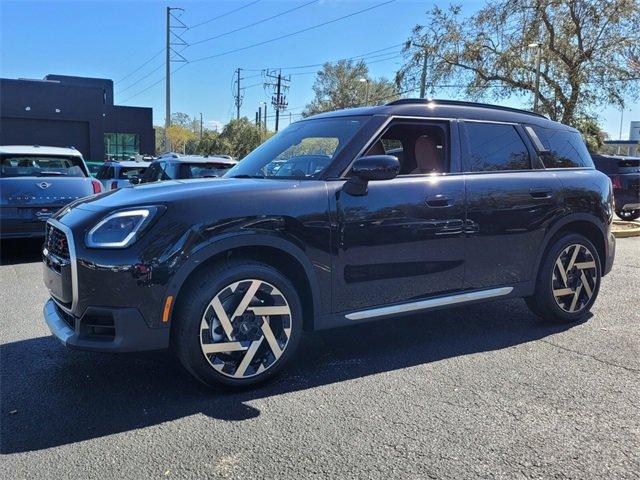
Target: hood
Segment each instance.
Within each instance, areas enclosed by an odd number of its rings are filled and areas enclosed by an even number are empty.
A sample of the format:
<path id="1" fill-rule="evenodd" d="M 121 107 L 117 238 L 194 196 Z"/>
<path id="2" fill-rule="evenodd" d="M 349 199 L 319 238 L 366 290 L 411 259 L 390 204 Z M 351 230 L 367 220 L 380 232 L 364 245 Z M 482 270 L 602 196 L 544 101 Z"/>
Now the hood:
<path id="1" fill-rule="evenodd" d="M 146 205 L 157 205 L 196 202 L 203 203 L 215 199 L 218 205 L 223 198 L 235 202 L 240 200 L 245 203 L 267 191 L 285 193 L 293 189 L 300 187 L 301 183 L 317 183 L 313 181 L 257 179 L 242 179 L 220 178 L 214 179 L 175 180 L 125 187 L 89 198 L 75 205 L 76 208 L 97 212 Z"/>

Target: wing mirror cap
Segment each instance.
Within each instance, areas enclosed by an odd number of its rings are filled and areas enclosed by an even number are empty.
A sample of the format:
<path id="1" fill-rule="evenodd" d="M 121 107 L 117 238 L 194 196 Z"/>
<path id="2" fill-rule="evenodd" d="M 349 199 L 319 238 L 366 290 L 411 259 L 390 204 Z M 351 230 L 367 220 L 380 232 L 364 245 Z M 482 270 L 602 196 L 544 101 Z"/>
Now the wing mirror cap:
<path id="1" fill-rule="evenodd" d="M 352 176 L 355 176 L 364 181 L 388 180 L 394 178 L 398 175 L 400 168 L 400 164 L 397 157 L 390 155 L 373 155 L 362 157 L 356 160 L 353 165 L 351 171 Z"/>

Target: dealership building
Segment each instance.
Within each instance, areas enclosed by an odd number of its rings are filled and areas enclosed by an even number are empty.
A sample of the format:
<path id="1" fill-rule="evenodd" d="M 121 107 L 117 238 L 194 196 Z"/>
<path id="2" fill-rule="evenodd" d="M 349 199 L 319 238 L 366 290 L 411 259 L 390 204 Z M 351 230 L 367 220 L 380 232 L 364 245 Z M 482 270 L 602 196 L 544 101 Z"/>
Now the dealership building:
<path id="1" fill-rule="evenodd" d="M 134 107 L 114 105 L 113 81 L 108 79 L 89 78 L 49 74 L 43 80 L 31 79 L 0 79 L 0 145 L 20 145 L 73 146 L 81 152 L 86 160 L 99 161 L 109 158 L 122 159 L 137 155 L 153 155 L 155 148 L 155 134 L 153 129 L 151 108 Z"/>

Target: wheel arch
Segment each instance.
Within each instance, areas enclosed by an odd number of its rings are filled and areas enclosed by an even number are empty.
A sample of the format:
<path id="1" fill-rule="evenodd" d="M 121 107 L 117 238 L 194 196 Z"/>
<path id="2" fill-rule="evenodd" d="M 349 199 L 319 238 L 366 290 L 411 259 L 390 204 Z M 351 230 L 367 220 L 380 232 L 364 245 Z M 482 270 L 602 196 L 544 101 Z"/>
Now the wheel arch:
<path id="1" fill-rule="evenodd" d="M 303 310 L 303 325 L 305 331 L 315 330 L 316 324 L 316 319 L 320 313 L 319 298 L 319 285 L 312 264 L 304 252 L 296 245 L 288 240 L 270 235 L 250 234 L 242 234 L 215 241 L 200 249 L 189 257 L 186 263 L 182 265 L 174 275 L 167 289 L 166 296 L 174 296 L 173 306 L 178 301 L 182 290 L 193 275 L 219 261 L 229 258 L 242 257 L 263 262 L 279 270 L 291 280 L 300 297 Z M 173 318 L 173 308 L 169 318 L 169 324 Z"/>
<path id="2" fill-rule="evenodd" d="M 549 249 L 553 244 L 557 238 L 566 233 L 578 233 L 584 236 L 592 242 L 597 250 L 600 260 L 601 271 L 604 272 L 606 265 L 606 230 L 602 225 L 598 218 L 589 214 L 573 214 L 564 218 L 550 229 L 545 237 L 543 247 L 540 251 L 537 258 L 533 279 L 537 279 L 538 273 L 541 265 Z"/>

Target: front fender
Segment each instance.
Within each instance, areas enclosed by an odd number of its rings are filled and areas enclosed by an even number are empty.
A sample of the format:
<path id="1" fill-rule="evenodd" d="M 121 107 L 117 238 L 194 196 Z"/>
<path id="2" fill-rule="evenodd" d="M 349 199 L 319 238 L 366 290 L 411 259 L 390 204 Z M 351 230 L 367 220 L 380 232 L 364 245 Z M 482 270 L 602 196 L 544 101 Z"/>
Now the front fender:
<path id="1" fill-rule="evenodd" d="M 167 288 L 166 296 L 173 296 L 176 300 L 181 288 L 196 268 L 216 255 L 241 247 L 268 247 L 277 249 L 292 257 L 303 269 L 311 289 L 314 315 L 314 326 L 316 323 L 316 319 L 320 313 L 320 300 L 319 283 L 310 260 L 301 248 L 288 239 L 275 234 L 253 233 L 236 233 L 228 236 L 216 238 L 194 251 L 180 267 L 175 271 Z"/>

